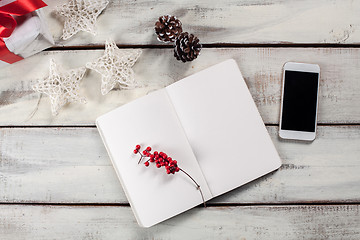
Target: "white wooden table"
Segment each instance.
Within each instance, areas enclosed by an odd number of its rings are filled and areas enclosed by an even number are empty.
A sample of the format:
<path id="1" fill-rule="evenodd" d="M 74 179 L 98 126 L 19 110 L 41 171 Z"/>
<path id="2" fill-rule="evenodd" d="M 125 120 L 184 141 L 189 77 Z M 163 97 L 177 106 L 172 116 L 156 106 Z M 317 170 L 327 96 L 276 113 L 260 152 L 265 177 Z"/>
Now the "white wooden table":
<path id="1" fill-rule="evenodd" d="M 182 1 L 112 0 L 108 7 L 98 19 L 98 36 L 82 33 L 65 42 L 60 40 L 62 25 L 51 13 L 54 6 L 66 1 L 49 1 L 46 15 L 56 42 L 55 47 L 6 68 L 0 70 L 0 240 L 25 239 L 214 239 L 360 239 L 360 16 L 360 0 L 316 0 L 281 1 L 277 0 Z M 234 58 L 238 63 L 284 165 L 277 171 L 211 201 L 208 208 L 199 207 L 148 229 L 140 228 L 136 222 L 94 124 L 96 117 L 129 101 L 228 58 Z M 100 92 L 100 75 L 90 70 L 82 85 L 82 92 L 88 99 L 87 105 L 71 104 L 63 108 L 58 116 L 52 117 L 48 97 L 43 97 L 34 116 L 29 118 L 37 103 L 39 95 L 31 90 L 31 82 L 48 74 L 49 59 L 54 58 L 66 68 L 79 67 L 103 54 L 105 39 L 112 37 L 121 48 L 140 48 L 144 51 L 134 68 L 137 80 L 147 84 L 144 88 L 133 90 L 115 90 L 103 97 Z M 280 140 L 277 133 L 278 127 L 282 65 L 289 60 L 319 64 L 322 72 L 319 105 L 319 122 L 317 139 L 312 144 Z M 174 59 L 171 46 L 164 46 L 157 42 L 152 28 L 158 16 L 171 13 L 182 20 L 184 29 L 197 35 L 204 45 L 201 56 L 195 61 L 184 64 Z"/>

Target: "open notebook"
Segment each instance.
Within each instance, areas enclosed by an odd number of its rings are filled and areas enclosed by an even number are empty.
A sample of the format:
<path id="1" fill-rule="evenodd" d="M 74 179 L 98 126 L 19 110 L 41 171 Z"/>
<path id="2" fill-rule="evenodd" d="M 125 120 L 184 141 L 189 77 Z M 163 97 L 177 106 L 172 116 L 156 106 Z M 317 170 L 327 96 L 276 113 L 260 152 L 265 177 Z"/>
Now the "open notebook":
<path id="1" fill-rule="evenodd" d="M 98 118 L 96 123 L 103 140 L 139 225 L 144 227 L 148 227 L 174 216 L 202 203 L 201 195 L 191 180 L 181 172 L 174 174 L 167 175 L 163 167 L 159 169 L 151 165 L 147 168 L 142 164 L 138 165 L 138 155 L 133 155 L 133 150 L 136 144 L 140 144 L 144 147 L 150 146 L 155 150 L 163 151 L 178 161 L 178 165 L 192 176 L 201 187 L 204 197 L 206 201 L 253 180 L 274 170 L 281 166 L 281 162 L 235 61 L 228 60 L 177 82 L 163 89 L 156 91 L 116 109 Z"/>

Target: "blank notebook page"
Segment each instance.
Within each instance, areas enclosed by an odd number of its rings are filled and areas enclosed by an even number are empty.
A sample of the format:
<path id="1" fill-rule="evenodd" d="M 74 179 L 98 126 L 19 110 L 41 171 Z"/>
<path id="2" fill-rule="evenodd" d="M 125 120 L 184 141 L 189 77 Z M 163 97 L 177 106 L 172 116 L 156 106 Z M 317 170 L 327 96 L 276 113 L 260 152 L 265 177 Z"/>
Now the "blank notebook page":
<path id="1" fill-rule="evenodd" d="M 280 167 L 281 161 L 271 140 L 235 61 L 228 60 L 184 79 L 169 86 L 166 89 L 193 151 L 207 182 L 213 196 L 217 196 L 242 185 L 274 170 Z"/>
<path id="2" fill-rule="evenodd" d="M 168 175 L 164 167 L 159 169 L 153 163 L 148 168 L 142 164 L 138 165 L 139 155 L 133 154 L 133 150 L 138 143 L 144 147 L 150 145 L 156 150 L 164 151 L 178 161 L 179 166 L 190 174 L 198 183 L 201 187 L 207 201 L 211 196 L 197 161 L 188 142 L 181 125 L 165 90 L 162 89 L 125 105 L 98 118 L 97 125 L 100 131 L 116 171 L 131 205 L 140 225 L 147 227 L 153 225 L 202 203 L 202 198 L 194 183 L 184 174 L 180 172 Z"/>

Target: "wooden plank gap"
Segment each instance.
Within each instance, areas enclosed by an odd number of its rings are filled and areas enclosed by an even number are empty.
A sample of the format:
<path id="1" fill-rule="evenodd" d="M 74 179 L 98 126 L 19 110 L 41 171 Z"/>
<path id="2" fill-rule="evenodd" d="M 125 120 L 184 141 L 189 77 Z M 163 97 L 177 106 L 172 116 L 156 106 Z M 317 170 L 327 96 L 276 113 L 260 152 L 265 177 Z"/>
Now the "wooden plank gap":
<path id="1" fill-rule="evenodd" d="M 35 129 L 48 128 L 52 129 L 59 128 L 96 128 L 96 125 L 94 124 L 90 124 L 92 125 L 13 125 L 9 126 L 5 125 L 0 125 L 0 129 L 20 129 L 25 128 L 30 129 L 34 128 Z"/>
<path id="2" fill-rule="evenodd" d="M 268 207 L 275 206 L 334 206 L 355 205 L 360 205 L 360 202 L 345 202 L 340 201 L 332 202 L 321 201 L 297 202 L 275 203 L 268 203 L 264 202 L 260 203 L 212 203 L 211 201 L 206 203 L 206 208 L 211 207 L 239 207 L 246 206 L 244 207 L 259 206 L 264 206 Z M 0 202 L 0 205 L 24 206 L 61 206 L 84 207 L 88 206 L 93 207 L 130 207 L 130 203 L 66 203 L 44 202 Z M 202 203 L 194 208 L 204 208 Z"/>
<path id="3" fill-rule="evenodd" d="M 272 43 L 265 44 L 257 43 L 246 43 L 242 44 L 236 43 L 214 43 L 212 44 L 202 44 L 203 48 L 360 48 L 360 44 L 332 44 L 324 43 L 312 44 L 314 43 L 308 44 L 290 44 L 278 43 L 280 44 Z M 95 50 L 104 49 L 106 45 L 86 45 L 80 46 L 73 45 L 75 46 L 60 46 L 50 47 L 44 51 L 51 51 L 72 50 Z M 162 44 L 136 44 L 132 45 L 126 44 L 117 44 L 117 47 L 126 49 L 129 48 L 157 49 L 164 49 L 173 48 L 173 45 L 166 44 L 160 45 Z"/>
<path id="4" fill-rule="evenodd" d="M 296 202 L 276 203 L 265 203 L 267 202 L 257 203 L 210 203 L 212 202 L 207 203 L 207 207 L 232 207 L 249 206 L 247 207 L 256 206 L 270 206 L 268 207 L 275 206 L 329 206 L 358 205 L 360 204 L 360 202 L 352 202 L 338 201 L 334 202 L 328 201 L 310 201 L 308 202 Z"/>
<path id="5" fill-rule="evenodd" d="M 130 204 L 128 203 L 66 203 L 46 202 L 0 202 L 0 206 L 3 205 L 22 206 L 59 206 L 84 207 L 88 207 L 86 206 L 93 207 L 99 206 L 104 207 L 130 207 Z"/>
<path id="6" fill-rule="evenodd" d="M 65 128 L 63 129 L 70 128 L 96 128 L 96 126 L 95 124 L 92 124 L 88 125 L 14 125 L 10 126 L 6 125 L 0 125 L 0 129 L 13 129 L 20 128 L 18 129 L 25 128 L 29 129 L 33 128 L 35 129 L 46 128 Z M 358 123 L 318 123 L 317 126 L 327 126 L 331 127 L 342 126 L 346 127 L 349 126 L 360 126 L 360 122 Z M 279 125 L 280 124 L 266 123 L 265 122 L 265 126 L 270 127 L 278 127 Z"/>

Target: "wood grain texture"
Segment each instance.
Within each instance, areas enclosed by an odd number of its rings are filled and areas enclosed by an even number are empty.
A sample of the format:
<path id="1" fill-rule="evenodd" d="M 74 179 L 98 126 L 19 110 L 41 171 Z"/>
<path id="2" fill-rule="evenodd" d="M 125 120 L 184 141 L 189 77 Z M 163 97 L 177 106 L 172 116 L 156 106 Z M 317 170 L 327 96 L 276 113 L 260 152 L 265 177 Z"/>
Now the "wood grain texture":
<path id="1" fill-rule="evenodd" d="M 56 5 L 67 2 L 67 0 L 60 0 L 56 1 L 48 1 L 50 8 L 45 8 L 46 16 L 57 46 L 72 46 L 103 45 L 107 38 L 112 38 L 119 44 L 160 44 L 156 39 L 153 28 L 158 17 L 168 13 L 179 17 L 183 24 L 183 29 L 198 36 L 202 43 L 341 43 L 360 43 L 360 33 L 357 29 L 360 24 L 358 16 L 360 9 L 360 2 L 351 0 L 316 0 L 285 1 L 275 0 L 254 1 L 244 0 L 213 1 L 203 0 L 198 1 L 186 0 L 178 1 L 174 0 L 166 1 L 143 0 L 133 1 L 112 0 L 98 19 L 97 30 L 98 34 L 94 36 L 88 33 L 80 33 L 65 42 L 60 39 L 63 26 L 62 20 L 55 16 L 52 11 Z"/>
<path id="2" fill-rule="evenodd" d="M 359 205 L 339 206 L 280 206 L 224 207 L 196 208 L 150 228 L 140 228 L 137 224 L 129 207 L 103 207 L 37 206 L 0 205 L 0 233 L 2 240 L 25 239 L 36 239 L 40 240 L 55 239 L 77 240 L 79 239 L 94 240 L 107 239 L 111 240 L 126 239 L 227 239 L 252 239 L 256 240 L 265 239 L 318 239 L 352 239 L 356 240 L 360 238 L 360 213 Z"/>
<path id="3" fill-rule="evenodd" d="M 0 202 L 17 203 L 127 203 L 127 201 L 96 128 L 2 128 L 0 132 Z M 317 139 L 311 143 L 304 143 L 280 140 L 277 136 L 278 127 L 267 127 L 269 132 L 283 162 L 283 166 L 277 171 L 211 201 L 213 203 L 262 203 L 337 202 L 352 203 L 360 201 L 360 158 L 360 126 L 339 127 L 319 127 Z"/>
<path id="4" fill-rule="evenodd" d="M 354 48 L 338 48 L 334 49 L 322 48 L 224 48 L 212 49 L 203 49 L 202 55 L 195 61 L 184 64 L 177 61 L 172 55 L 172 49 L 143 49 L 143 53 L 134 67 L 136 80 L 145 86 L 134 90 L 115 90 L 104 96 L 100 94 L 101 75 L 89 70 L 81 86 L 82 95 L 86 97 L 89 102 L 85 105 L 76 103 L 65 106 L 55 118 L 51 116 L 49 97 L 43 96 L 38 109 L 30 120 L 29 117 L 36 107 L 40 95 L 32 91 L 31 86 L 36 79 L 47 76 L 49 59 L 54 58 L 67 69 L 83 66 L 88 62 L 102 55 L 103 50 L 85 50 L 43 52 L 37 55 L 0 70 L 0 125 L 93 125 L 96 118 L 101 115 L 148 92 L 168 85 L 176 81 L 229 58 L 234 58 L 237 62 L 265 123 L 277 124 L 279 119 L 281 81 L 283 64 L 288 61 L 310 62 L 319 64 L 321 68 L 321 76 L 318 123 L 360 123 L 360 85 L 357 80 L 360 75 L 360 49 Z"/>
<path id="5" fill-rule="evenodd" d="M 44 12 L 58 49 L 64 46 L 83 50 L 43 52 L 6 68 L 0 70 L 0 127 L 0 167 L 0 240 L 27 239 L 82 239 L 86 240 L 121 239 L 348 239 L 360 239 L 360 124 L 360 85 L 358 81 L 360 74 L 360 48 L 326 48 L 333 44 L 360 44 L 360 1 L 348 0 L 261 0 L 195 1 L 187 0 L 151 1 L 147 0 L 127 1 L 113 0 L 98 19 L 96 36 L 81 32 L 66 42 L 60 39 L 63 24 L 52 12 L 56 6 L 68 0 L 48 1 L 49 6 Z M 237 61 L 265 123 L 278 124 L 282 65 L 288 61 L 318 63 L 322 70 L 318 122 L 326 124 L 358 124 L 345 126 L 319 126 L 317 140 L 311 143 L 280 140 L 277 136 L 277 127 L 269 126 L 268 130 L 283 162 L 283 166 L 277 171 L 212 200 L 209 208 L 198 207 L 149 229 L 138 227 L 105 149 L 95 127 L 80 127 L 93 124 L 96 117 L 156 89 L 158 89 L 228 58 L 233 58 Z M 88 100 L 88 105 L 71 104 L 62 109 L 57 117 L 51 117 L 49 98 L 43 97 L 34 116 L 30 118 L 40 96 L 31 90 L 32 81 L 47 76 L 49 59 L 54 58 L 67 69 L 78 67 L 102 55 L 103 50 L 90 50 L 103 45 L 106 39 L 112 38 L 120 45 L 161 45 L 154 36 L 153 26 L 158 17 L 165 14 L 174 14 L 182 20 L 184 29 L 198 36 L 203 44 L 283 44 L 324 44 L 324 48 L 204 48 L 200 57 L 194 62 L 183 64 L 175 60 L 171 49 L 144 49 L 143 54 L 134 68 L 137 80 L 144 84 L 143 88 L 125 91 L 117 89 L 105 96 L 100 95 L 100 75 L 90 70 L 82 83 L 82 93 Z"/>

